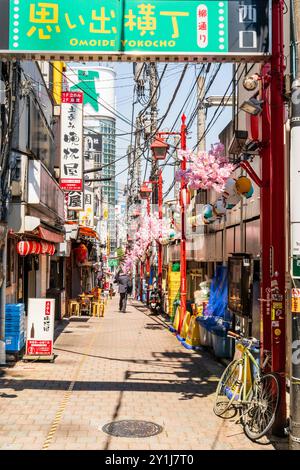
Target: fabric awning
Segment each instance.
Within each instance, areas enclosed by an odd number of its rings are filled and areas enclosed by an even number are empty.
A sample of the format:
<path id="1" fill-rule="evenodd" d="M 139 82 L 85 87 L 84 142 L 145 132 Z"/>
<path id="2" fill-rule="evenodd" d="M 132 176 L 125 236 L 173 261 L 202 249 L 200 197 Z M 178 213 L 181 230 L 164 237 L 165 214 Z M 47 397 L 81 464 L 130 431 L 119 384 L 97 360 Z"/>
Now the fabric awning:
<path id="1" fill-rule="evenodd" d="M 64 235 L 53 231 L 40 226 L 38 228 L 38 237 L 46 241 L 54 243 L 63 243 L 64 241 Z"/>
<path id="2" fill-rule="evenodd" d="M 98 241 L 99 239 L 99 237 L 96 231 L 88 227 L 79 226 L 79 232 L 78 236 L 84 236 L 97 239 Z"/>

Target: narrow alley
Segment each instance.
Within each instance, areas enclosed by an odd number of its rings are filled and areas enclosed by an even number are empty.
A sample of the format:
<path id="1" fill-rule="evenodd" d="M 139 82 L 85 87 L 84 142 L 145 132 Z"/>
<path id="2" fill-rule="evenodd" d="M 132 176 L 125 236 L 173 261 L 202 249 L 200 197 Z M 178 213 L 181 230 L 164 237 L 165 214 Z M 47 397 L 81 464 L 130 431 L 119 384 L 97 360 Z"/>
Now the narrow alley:
<path id="1" fill-rule="evenodd" d="M 163 319 L 149 314 L 149 310 L 131 299 L 125 314 L 118 311 L 117 297 L 108 302 L 105 318 L 75 317 L 62 321 L 55 344 L 55 362 L 18 362 L 13 368 L 4 368 L 0 383 L 0 450 L 19 449 L 45 450 L 64 449 L 98 450 L 181 449 L 273 449 L 272 445 L 253 444 L 244 434 L 242 428 L 231 420 L 222 420 L 213 414 L 213 401 L 218 378 L 224 368 L 206 352 L 200 353 L 185 349 L 171 333 Z M 122 420 L 146 420 L 162 427 L 157 435 L 144 438 L 113 437 L 101 430 L 106 424 Z"/>

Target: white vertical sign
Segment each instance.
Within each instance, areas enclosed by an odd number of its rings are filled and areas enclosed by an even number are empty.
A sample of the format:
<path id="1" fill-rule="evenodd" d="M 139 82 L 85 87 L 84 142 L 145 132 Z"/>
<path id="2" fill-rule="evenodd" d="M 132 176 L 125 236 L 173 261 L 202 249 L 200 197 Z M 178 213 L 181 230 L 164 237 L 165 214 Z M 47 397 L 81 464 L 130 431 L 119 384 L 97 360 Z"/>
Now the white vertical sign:
<path id="1" fill-rule="evenodd" d="M 55 318 L 55 299 L 40 298 L 36 299 L 30 298 L 28 302 L 27 334 L 26 339 L 26 356 L 52 356 L 53 354 L 54 328 Z"/>
<path id="2" fill-rule="evenodd" d="M 63 190 L 68 191 L 83 191 L 83 92 L 62 92 L 61 117 L 61 168 L 60 185 Z"/>

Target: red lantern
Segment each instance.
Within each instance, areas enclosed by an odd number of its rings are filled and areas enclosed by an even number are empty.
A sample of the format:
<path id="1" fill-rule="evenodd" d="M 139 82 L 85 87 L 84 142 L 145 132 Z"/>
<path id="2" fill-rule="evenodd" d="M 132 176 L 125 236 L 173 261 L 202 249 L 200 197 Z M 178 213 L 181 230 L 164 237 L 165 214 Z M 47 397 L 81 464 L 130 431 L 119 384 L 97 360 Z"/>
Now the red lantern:
<path id="1" fill-rule="evenodd" d="M 81 244 L 76 248 L 75 247 L 74 251 L 77 263 L 84 263 L 84 261 L 86 261 L 88 257 L 88 251 L 87 247 L 83 244 Z"/>
<path id="2" fill-rule="evenodd" d="M 20 241 L 22 242 L 18 242 L 16 249 L 18 254 L 21 256 L 25 256 L 29 254 L 30 254 L 30 242 L 24 241 Z"/>
<path id="3" fill-rule="evenodd" d="M 49 243 L 47 242 L 43 242 L 45 241 L 41 242 L 41 253 L 44 254 L 48 253 L 49 245 Z"/>
<path id="4" fill-rule="evenodd" d="M 30 242 L 31 244 L 31 254 L 35 254 L 37 255 L 41 254 L 42 248 L 40 243 L 35 241 Z"/>
<path id="5" fill-rule="evenodd" d="M 56 250 L 55 245 L 53 244 L 51 244 L 49 252 L 50 255 L 53 256 Z"/>
<path id="6" fill-rule="evenodd" d="M 35 241 L 20 241 L 22 242 L 18 242 L 16 249 L 17 249 L 17 253 L 22 256 L 26 256 L 30 254 L 41 254 L 42 250 L 42 247 L 40 243 Z"/>

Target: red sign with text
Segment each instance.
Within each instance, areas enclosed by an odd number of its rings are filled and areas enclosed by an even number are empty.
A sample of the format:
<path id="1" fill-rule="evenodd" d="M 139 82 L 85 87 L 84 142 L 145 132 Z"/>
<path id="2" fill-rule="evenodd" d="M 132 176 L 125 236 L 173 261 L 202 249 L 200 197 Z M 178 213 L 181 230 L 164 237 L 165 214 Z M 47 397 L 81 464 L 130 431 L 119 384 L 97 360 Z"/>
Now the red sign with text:
<path id="1" fill-rule="evenodd" d="M 27 354 L 30 355 L 51 355 L 52 353 L 52 341 L 32 340 L 28 340 L 27 343 Z"/>

